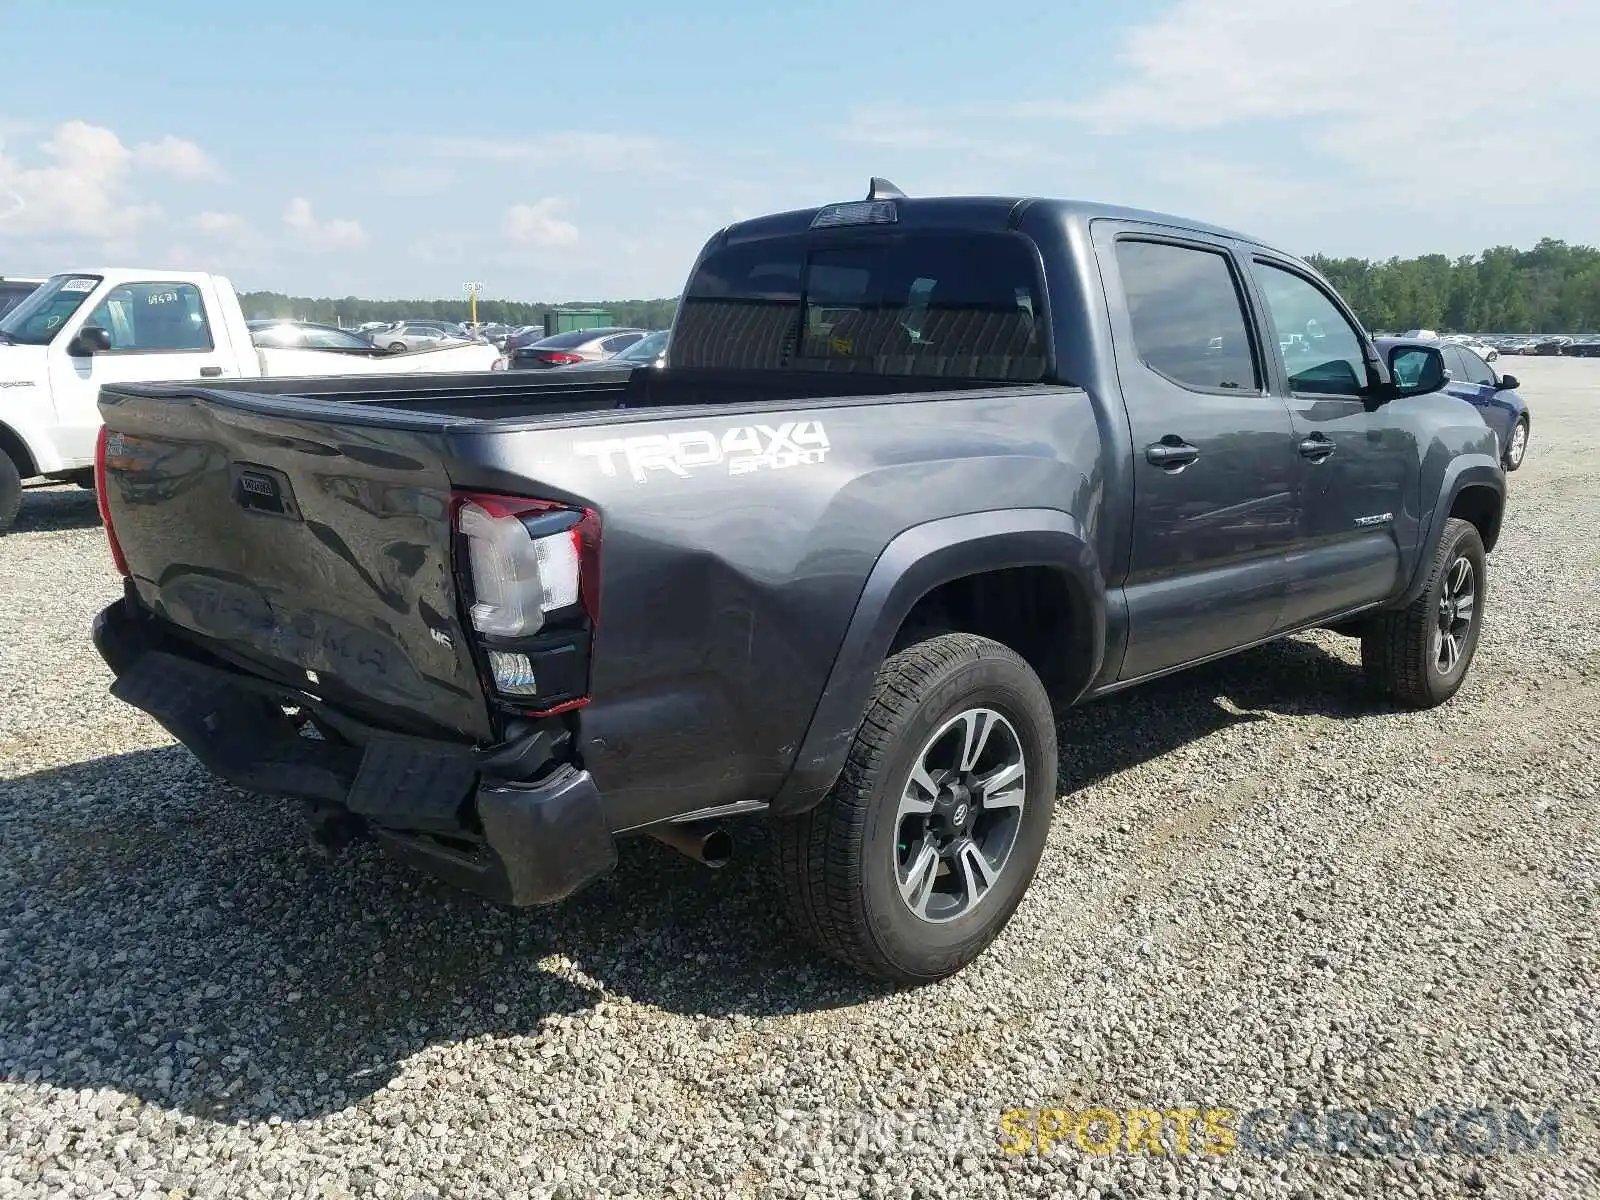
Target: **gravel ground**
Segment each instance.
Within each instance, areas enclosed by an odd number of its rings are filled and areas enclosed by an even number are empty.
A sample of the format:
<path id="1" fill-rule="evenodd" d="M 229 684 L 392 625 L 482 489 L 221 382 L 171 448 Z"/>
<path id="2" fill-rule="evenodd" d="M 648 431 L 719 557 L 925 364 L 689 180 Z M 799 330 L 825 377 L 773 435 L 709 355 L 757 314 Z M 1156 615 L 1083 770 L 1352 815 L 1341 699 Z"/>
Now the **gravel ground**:
<path id="1" fill-rule="evenodd" d="M 292 808 L 218 785 L 144 716 L 113 701 L 86 632 L 93 612 L 118 591 L 89 493 L 60 488 L 29 494 L 20 531 L 0 541 L 0 690 L 0 1200 L 15 1196 L 995 1196 L 1592 1196 L 1600 1194 L 1596 772 L 1600 727 L 1600 511 L 1592 457 L 1600 448 L 1600 362 L 1518 360 L 1538 420 L 1491 571 L 1488 626 L 1469 683 L 1452 704 L 1428 714 L 1387 713 L 1364 698 L 1354 643 L 1329 634 L 1297 639 L 1063 717 L 1063 798 L 1043 869 L 1010 930 L 978 964 L 950 982 L 911 993 L 885 992 L 803 954 L 774 917 L 757 831 L 735 865 L 713 874 L 651 843 L 626 846 L 618 874 L 551 911 L 504 912 L 418 877 L 362 847 L 331 868 L 314 863 Z M 1291 1112 L 1386 1108 L 1404 1116 L 1437 1106 L 1559 1113 L 1559 1144 L 1520 1152 L 1378 1155 L 1303 1146 L 1284 1155 L 1200 1153 L 1090 1155 L 1069 1137 L 1048 1153 L 1003 1154 L 998 1116 L 1005 1107 L 1271 1109 L 1260 1140 L 1277 1146 Z"/>

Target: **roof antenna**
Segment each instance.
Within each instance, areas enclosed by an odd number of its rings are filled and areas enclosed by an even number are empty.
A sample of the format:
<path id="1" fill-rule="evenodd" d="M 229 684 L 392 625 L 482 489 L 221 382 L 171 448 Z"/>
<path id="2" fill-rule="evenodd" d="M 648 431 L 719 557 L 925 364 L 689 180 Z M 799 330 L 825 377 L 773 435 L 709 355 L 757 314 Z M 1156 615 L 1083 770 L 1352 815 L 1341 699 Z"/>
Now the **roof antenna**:
<path id="1" fill-rule="evenodd" d="M 907 198 L 906 194 L 894 184 L 886 179 L 874 176 L 870 180 L 867 200 L 881 200 L 895 198 Z"/>

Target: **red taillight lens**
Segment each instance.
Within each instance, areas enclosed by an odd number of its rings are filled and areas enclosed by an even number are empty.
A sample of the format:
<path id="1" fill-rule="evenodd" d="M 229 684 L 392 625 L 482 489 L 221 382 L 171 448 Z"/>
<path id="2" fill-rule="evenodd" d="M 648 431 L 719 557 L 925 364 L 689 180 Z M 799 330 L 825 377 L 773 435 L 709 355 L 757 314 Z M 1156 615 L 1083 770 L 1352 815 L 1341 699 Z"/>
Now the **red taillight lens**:
<path id="1" fill-rule="evenodd" d="M 548 501 L 475 493 L 455 494 L 456 527 L 465 539 L 474 600 L 469 616 L 476 631 L 499 637 L 523 637 L 539 632 L 549 615 L 579 606 L 593 624 L 598 618 L 600 519 L 595 511 Z"/>
<path id="2" fill-rule="evenodd" d="M 106 462 L 110 432 L 102 423 L 97 438 L 94 465 L 94 482 L 98 509 L 106 534 L 115 566 L 123 577 L 130 577 L 131 573 L 113 525 L 108 500 Z"/>
<path id="3" fill-rule="evenodd" d="M 550 351 L 552 352 L 541 352 L 539 357 L 543 360 L 554 365 L 571 365 L 584 361 L 581 355 L 572 353 Z"/>

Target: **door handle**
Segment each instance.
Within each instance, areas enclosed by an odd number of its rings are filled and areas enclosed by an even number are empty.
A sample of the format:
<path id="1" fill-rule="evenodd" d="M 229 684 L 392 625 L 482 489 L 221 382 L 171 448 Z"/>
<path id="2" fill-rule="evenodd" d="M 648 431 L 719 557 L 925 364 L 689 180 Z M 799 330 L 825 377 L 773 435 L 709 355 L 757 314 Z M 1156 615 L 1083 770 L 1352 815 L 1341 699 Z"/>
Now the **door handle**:
<path id="1" fill-rule="evenodd" d="M 200 368 L 199 374 L 203 377 L 217 377 L 221 376 L 223 372 L 223 368 L 219 366 L 205 366 Z"/>
<path id="2" fill-rule="evenodd" d="M 1160 441 L 1149 445 L 1145 449 L 1145 456 L 1148 462 L 1165 470 L 1174 472 L 1195 461 L 1199 456 L 1199 449 L 1185 442 L 1175 435 L 1168 435 Z"/>
<path id="3" fill-rule="evenodd" d="M 1321 462 L 1331 455 L 1336 448 L 1337 443 L 1321 434 L 1314 434 L 1301 441 L 1298 448 L 1302 456 L 1315 462 Z"/>

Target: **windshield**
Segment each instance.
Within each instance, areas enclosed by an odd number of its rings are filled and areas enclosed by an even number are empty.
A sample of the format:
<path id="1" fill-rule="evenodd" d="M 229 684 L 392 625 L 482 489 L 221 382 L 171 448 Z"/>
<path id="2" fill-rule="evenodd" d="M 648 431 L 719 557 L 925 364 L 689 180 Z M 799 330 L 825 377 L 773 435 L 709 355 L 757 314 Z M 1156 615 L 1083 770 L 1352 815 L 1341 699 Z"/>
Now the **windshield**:
<path id="1" fill-rule="evenodd" d="M 50 278 L 29 296 L 0 318 L 0 341 L 14 344 L 47 345 L 58 331 L 100 284 L 101 277 L 81 275 L 58 275 Z"/>
<path id="2" fill-rule="evenodd" d="M 638 342 L 615 355 L 613 360 L 637 361 L 654 359 L 665 347 L 669 331 L 662 330 L 649 334 Z"/>

